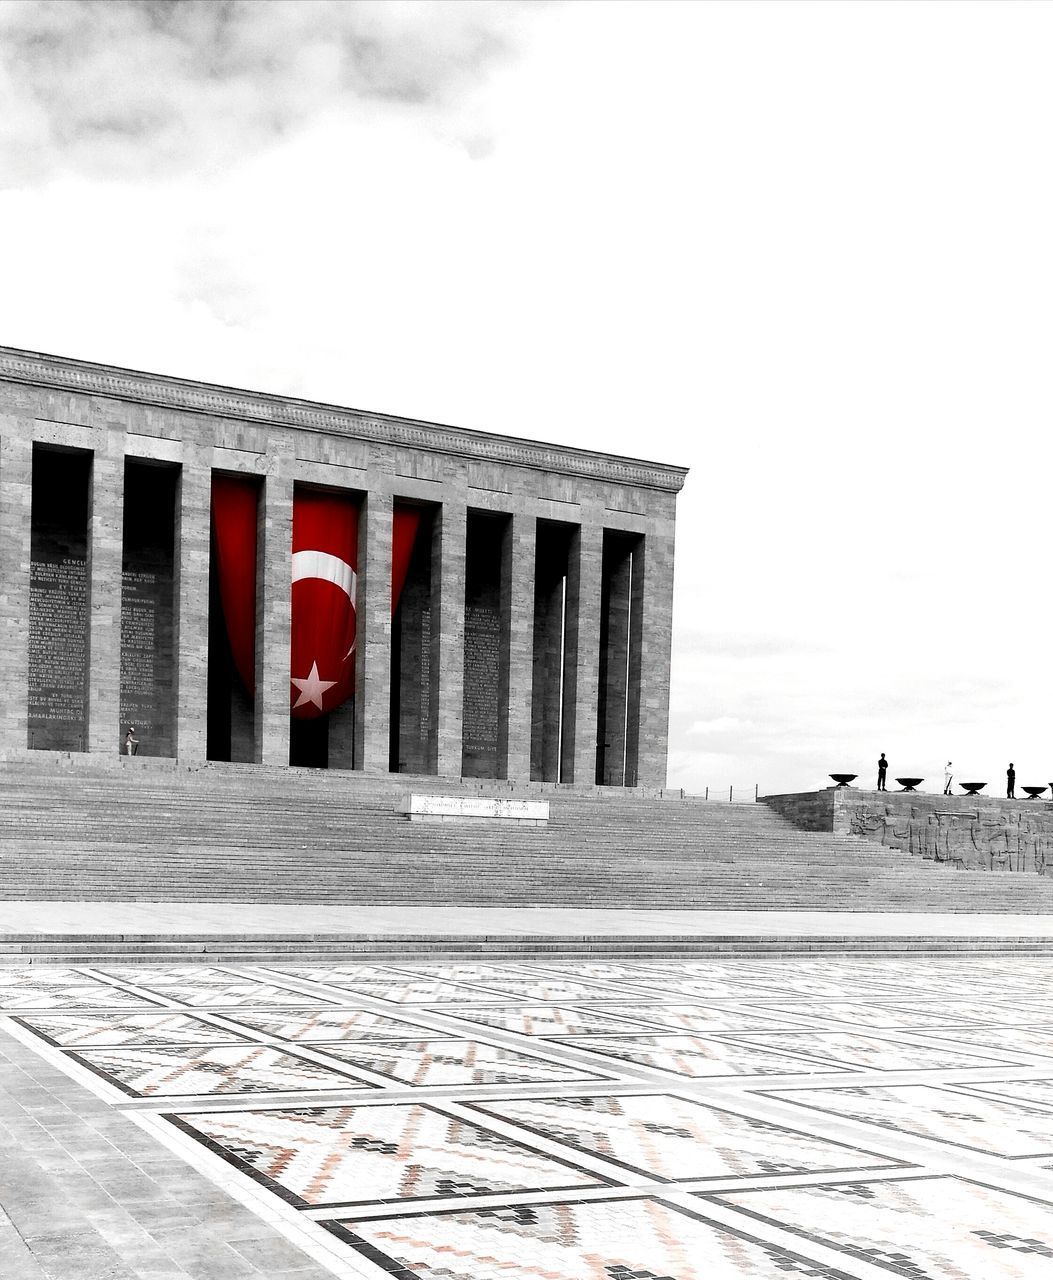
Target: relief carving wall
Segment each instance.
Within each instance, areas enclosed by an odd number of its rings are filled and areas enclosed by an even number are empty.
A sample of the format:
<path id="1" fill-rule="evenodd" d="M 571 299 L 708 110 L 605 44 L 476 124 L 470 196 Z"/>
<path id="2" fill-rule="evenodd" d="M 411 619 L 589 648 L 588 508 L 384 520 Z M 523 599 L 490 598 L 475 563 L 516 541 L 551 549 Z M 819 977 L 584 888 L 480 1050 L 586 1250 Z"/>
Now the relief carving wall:
<path id="1" fill-rule="evenodd" d="M 1018 872 L 1053 876 L 1053 806 L 1034 802 L 1034 809 L 999 807 L 951 808 L 921 803 L 905 806 L 861 801 L 848 810 L 850 832 L 921 858 L 968 870 Z"/>

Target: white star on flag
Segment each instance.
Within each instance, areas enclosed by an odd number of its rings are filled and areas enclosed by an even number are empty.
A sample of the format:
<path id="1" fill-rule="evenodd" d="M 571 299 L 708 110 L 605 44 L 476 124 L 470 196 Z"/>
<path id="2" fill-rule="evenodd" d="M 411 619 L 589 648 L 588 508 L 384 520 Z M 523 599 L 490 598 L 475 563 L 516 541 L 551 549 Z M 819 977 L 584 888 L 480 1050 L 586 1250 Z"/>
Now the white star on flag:
<path id="1" fill-rule="evenodd" d="M 309 676 L 299 679 L 291 676 L 291 682 L 300 691 L 300 695 L 293 709 L 312 703 L 321 710 L 323 706 L 323 694 L 337 683 L 336 681 L 325 681 L 320 679 L 316 660 L 314 661 Z"/>

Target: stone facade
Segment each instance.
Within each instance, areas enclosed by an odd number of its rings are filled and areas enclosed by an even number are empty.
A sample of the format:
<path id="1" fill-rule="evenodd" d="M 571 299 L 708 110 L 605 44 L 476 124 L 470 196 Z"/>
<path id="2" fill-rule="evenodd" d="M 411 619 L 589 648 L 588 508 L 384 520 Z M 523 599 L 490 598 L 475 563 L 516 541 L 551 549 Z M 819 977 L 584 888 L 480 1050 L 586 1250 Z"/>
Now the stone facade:
<path id="1" fill-rule="evenodd" d="M 315 751 L 332 768 L 661 788 L 666 771 L 675 504 L 684 469 L 0 348 L 0 658 L 7 694 L 0 717 L 0 754 L 9 759 L 42 749 L 114 755 L 130 719 L 142 728 L 141 751 L 193 764 L 212 758 L 288 764 L 291 750 Z M 298 485 L 345 491 L 360 503 L 355 699 L 327 717 L 322 746 L 314 729 L 294 743 L 289 714 L 292 511 Z M 211 569 L 210 494 L 215 473 L 253 476 L 258 482 L 255 694 L 237 685 L 223 649 Z M 424 513 L 402 607 L 391 615 L 393 510 L 411 503 Z M 83 504 L 47 503 L 48 492 L 76 492 L 83 477 Z"/>
<path id="2" fill-rule="evenodd" d="M 993 797 L 948 796 L 917 792 L 882 792 L 830 787 L 822 791 L 762 797 L 764 803 L 803 829 L 858 836 L 908 854 L 960 869 L 1053 875 L 1053 804 L 1039 800 L 1005 800 Z"/>

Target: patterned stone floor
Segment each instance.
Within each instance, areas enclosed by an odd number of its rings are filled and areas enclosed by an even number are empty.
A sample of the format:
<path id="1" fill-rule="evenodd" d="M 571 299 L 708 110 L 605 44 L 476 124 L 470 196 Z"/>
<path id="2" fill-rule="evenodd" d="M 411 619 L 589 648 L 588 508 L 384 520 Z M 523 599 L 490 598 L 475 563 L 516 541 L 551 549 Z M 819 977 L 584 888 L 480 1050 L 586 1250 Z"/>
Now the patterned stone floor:
<path id="1" fill-rule="evenodd" d="M 66 1076 L 74 1093 L 134 1129 L 154 1152 L 158 1178 L 189 1165 L 288 1242 L 279 1262 L 274 1243 L 189 1254 L 167 1220 L 146 1227 L 138 1269 L 87 1253 L 73 1265 L 47 1234 L 15 1241 L 0 1214 L 0 1272 L 6 1280 L 78 1280 L 335 1276 L 406 1280 L 692 1280 L 807 1276 L 843 1280 L 1047 1280 L 1053 1273 L 1053 992 L 1046 955 L 910 955 L 734 959 L 361 965 L 0 967 L 0 1032 Z"/>

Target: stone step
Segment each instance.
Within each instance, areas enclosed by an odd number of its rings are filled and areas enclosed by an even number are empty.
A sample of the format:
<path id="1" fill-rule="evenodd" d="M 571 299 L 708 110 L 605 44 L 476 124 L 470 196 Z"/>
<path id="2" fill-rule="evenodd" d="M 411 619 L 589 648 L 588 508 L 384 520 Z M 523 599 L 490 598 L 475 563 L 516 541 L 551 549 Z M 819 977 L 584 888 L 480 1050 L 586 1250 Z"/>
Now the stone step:
<path id="1" fill-rule="evenodd" d="M 362 961 L 404 963 L 412 959 L 535 958 L 612 957 L 646 959 L 716 955 L 741 956 L 847 953 L 894 955 L 970 952 L 1028 954 L 1053 953 L 1053 938 L 832 936 L 828 937 L 681 936 L 651 937 L 554 936 L 520 935 L 503 937 L 463 936 L 348 937 L 328 942 L 304 935 L 236 940 L 231 938 L 130 940 L 122 936 L 85 938 L 71 934 L 65 941 L 57 938 L 45 943 L 3 941 L 0 945 L 0 965 L 41 964 L 116 964 L 197 963 L 223 965 Z"/>
<path id="2" fill-rule="evenodd" d="M 217 901 L 311 903 L 360 900 L 380 904 L 566 905 L 882 911 L 900 909 L 1038 914 L 1053 911 L 1053 878 L 975 873 L 937 874 L 950 869 L 851 837 L 801 831 L 765 805 L 738 805 L 610 791 L 583 792 L 404 777 L 367 778 L 305 770 L 227 766 L 189 771 L 159 762 L 125 762 L 114 768 L 48 763 L 37 768 L 0 766 L 0 900 Z M 524 830 L 417 825 L 394 816 L 397 797 L 424 788 L 437 794 L 546 795 L 553 815 L 548 827 Z"/>

